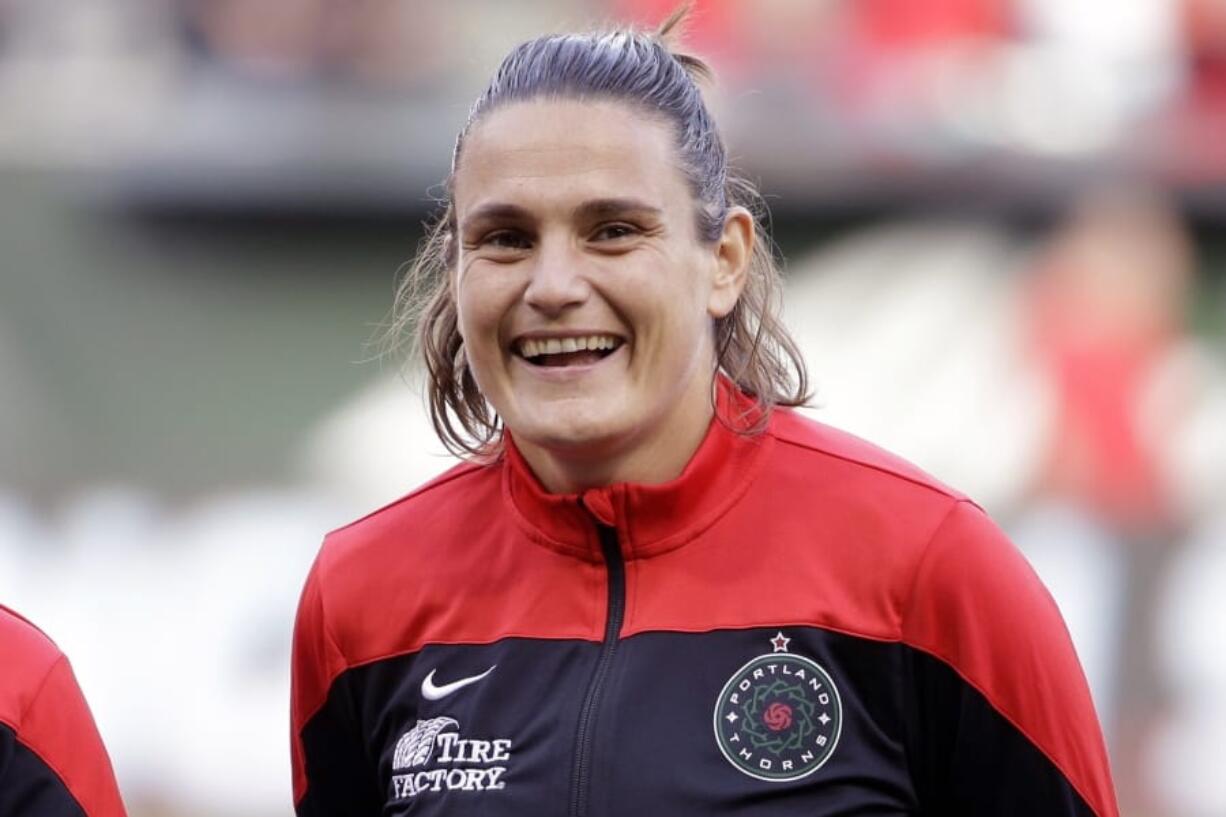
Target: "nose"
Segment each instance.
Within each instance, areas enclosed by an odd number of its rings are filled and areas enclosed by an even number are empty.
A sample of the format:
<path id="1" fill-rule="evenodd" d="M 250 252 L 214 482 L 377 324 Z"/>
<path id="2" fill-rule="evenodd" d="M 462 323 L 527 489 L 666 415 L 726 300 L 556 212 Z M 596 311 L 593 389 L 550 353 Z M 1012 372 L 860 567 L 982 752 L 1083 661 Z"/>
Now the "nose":
<path id="1" fill-rule="evenodd" d="M 590 296 L 590 286 L 583 269 L 583 258 L 564 240 L 542 240 L 532 262 L 531 277 L 523 294 L 524 301 L 534 309 L 550 317 L 557 316 L 568 309 L 583 303 Z"/>

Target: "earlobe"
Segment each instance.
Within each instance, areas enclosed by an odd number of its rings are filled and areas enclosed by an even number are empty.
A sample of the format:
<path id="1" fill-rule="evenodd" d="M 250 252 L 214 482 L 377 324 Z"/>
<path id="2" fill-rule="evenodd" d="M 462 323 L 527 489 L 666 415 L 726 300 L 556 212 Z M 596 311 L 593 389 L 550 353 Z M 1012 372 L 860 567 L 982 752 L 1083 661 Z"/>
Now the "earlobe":
<path id="1" fill-rule="evenodd" d="M 755 241 L 755 224 L 752 214 L 743 207 L 732 207 L 726 217 L 722 234 L 715 248 L 715 273 L 708 305 L 708 313 L 714 318 L 722 318 L 733 310 L 746 284 Z"/>

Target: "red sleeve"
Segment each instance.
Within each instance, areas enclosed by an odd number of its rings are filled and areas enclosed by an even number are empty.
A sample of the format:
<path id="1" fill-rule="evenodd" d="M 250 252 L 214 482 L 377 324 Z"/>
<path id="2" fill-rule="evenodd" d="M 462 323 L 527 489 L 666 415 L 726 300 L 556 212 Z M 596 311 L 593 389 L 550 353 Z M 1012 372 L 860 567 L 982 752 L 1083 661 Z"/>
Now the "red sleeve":
<path id="1" fill-rule="evenodd" d="M 86 817 L 125 817 L 125 812 L 111 765 L 92 716 L 66 657 L 40 630 L 10 610 L 0 607 L 0 722 L 13 745 L 2 785 L 4 797 L 21 799 L 19 814 L 58 813 L 73 801 Z"/>
<path id="2" fill-rule="evenodd" d="M 89 709 L 66 658 L 61 656 L 52 668 L 36 697 L 23 717 L 18 733 L 19 740 L 44 761 L 58 776 L 89 817 L 124 817 L 125 812 L 115 779 L 112 767 Z"/>
<path id="3" fill-rule="evenodd" d="M 323 553 L 312 567 L 302 593 L 294 628 L 291 675 L 291 751 L 294 799 L 296 804 L 301 802 L 306 792 L 308 781 L 306 752 L 302 733 L 308 724 L 324 706 L 333 682 L 346 666 L 345 659 L 329 632 L 325 616 L 321 585 Z"/>
<path id="4" fill-rule="evenodd" d="M 1097 817 L 1117 817 L 1118 813 L 1105 746 L 1084 676 L 1058 608 L 1025 559 L 982 511 L 968 501 L 956 502 L 938 530 L 919 565 L 903 625 L 905 641 L 948 666 L 1049 761 Z M 951 776 L 955 781 L 973 776 L 955 769 Z M 991 789 L 995 782 L 979 780 L 969 784 Z M 977 747 L 969 746 L 965 754 L 974 758 Z M 980 759 L 985 738 L 978 736 Z M 1044 814 L 1065 813 L 1052 808 Z"/>

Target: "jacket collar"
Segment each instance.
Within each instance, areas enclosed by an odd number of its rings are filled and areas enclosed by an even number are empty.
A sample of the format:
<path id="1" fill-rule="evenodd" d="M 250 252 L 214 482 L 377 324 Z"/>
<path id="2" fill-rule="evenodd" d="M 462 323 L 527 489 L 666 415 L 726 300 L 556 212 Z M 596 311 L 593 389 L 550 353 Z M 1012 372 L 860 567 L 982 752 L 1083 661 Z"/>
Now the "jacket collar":
<path id="1" fill-rule="evenodd" d="M 663 484 L 617 483 L 576 494 L 551 494 L 545 490 L 517 449 L 510 433 L 504 434 L 503 495 L 518 523 L 533 540 L 550 548 L 596 562 L 602 559 L 596 524 L 604 524 L 616 528 L 624 559 L 643 558 L 674 550 L 699 536 L 740 500 L 756 475 L 774 438 L 768 433 L 749 436 L 726 427 L 755 411 L 755 402 L 721 377 L 716 394 L 716 413 L 700 446 L 678 478 Z"/>

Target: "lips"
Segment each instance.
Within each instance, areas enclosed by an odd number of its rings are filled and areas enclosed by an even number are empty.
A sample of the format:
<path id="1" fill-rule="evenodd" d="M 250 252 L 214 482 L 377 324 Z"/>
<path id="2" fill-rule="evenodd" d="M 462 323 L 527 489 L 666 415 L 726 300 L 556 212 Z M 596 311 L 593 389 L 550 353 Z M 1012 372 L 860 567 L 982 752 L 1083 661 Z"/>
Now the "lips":
<path id="1" fill-rule="evenodd" d="M 521 337 L 512 345 L 515 353 L 532 365 L 548 367 L 559 367 L 589 365 L 607 357 L 625 342 L 619 336 L 603 333 L 591 333 L 578 335 Z"/>

